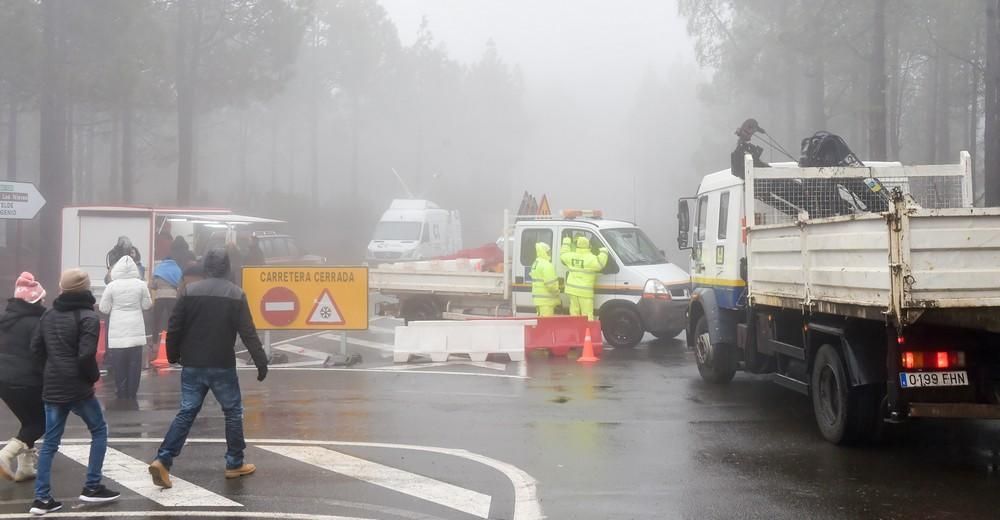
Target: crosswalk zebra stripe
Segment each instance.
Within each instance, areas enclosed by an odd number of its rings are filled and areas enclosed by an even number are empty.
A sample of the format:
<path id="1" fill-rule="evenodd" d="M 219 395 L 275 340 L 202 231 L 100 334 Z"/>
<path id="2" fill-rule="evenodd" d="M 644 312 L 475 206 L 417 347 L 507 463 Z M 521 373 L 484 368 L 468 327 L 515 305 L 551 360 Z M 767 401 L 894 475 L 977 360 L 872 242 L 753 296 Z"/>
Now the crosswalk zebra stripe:
<path id="1" fill-rule="evenodd" d="M 45 518 L 178 518 L 188 517 L 195 518 L 229 518 L 238 519 L 253 518 L 291 520 L 374 520 L 369 518 L 343 516 L 274 512 L 250 512 L 190 510 L 144 511 L 83 511 L 77 510 L 72 512 L 58 512 L 45 514 Z M 9 513 L 0 515 L 0 519 L 36 519 L 40 516 L 29 513 Z"/>
<path id="2" fill-rule="evenodd" d="M 362 459 L 324 448 L 313 446 L 271 446 L 256 446 L 261 449 L 379 486 L 482 518 L 489 518 L 491 503 L 490 496 L 423 476 Z"/>
<path id="3" fill-rule="evenodd" d="M 167 507 L 243 507 L 240 503 L 236 502 L 174 476 L 170 476 L 174 486 L 166 491 L 154 485 L 148 472 L 148 464 L 112 448 L 107 449 L 103 470 L 103 475 L 138 494 Z M 90 446 L 86 444 L 78 445 L 63 445 L 58 452 L 84 466 L 88 464 Z"/>

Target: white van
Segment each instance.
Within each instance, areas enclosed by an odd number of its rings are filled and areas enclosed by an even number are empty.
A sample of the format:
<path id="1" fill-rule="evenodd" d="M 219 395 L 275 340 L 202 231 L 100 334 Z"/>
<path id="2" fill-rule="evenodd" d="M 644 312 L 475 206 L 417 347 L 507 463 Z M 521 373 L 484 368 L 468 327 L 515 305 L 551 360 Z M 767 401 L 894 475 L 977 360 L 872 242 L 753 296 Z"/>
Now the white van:
<path id="1" fill-rule="evenodd" d="M 458 212 L 442 209 L 431 201 L 411 199 L 397 199 L 392 201 L 390 207 L 382 216 L 376 227 L 373 237 L 368 246 L 366 260 L 370 263 L 377 263 L 426 259 L 453 254 L 462 248 L 460 216 Z"/>

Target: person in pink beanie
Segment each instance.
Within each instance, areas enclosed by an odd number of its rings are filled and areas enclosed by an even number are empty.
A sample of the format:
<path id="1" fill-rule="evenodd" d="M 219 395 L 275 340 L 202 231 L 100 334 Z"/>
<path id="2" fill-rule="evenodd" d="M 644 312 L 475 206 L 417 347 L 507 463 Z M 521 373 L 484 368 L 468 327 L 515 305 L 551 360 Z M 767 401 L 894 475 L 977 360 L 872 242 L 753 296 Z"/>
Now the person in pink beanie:
<path id="1" fill-rule="evenodd" d="M 45 432 L 45 417 L 42 396 L 42 370 L 30 351 L 31 338 L 45 309 L 42 303 L 47 293 L 30 272 L 23 272 L 15 283 L 14 297 L 9 299 L 4 313 L 0 315 L 0 397 L 21 423 L 20 431 L 0 451 L 0 478 L 21 482 L 35 477 L 38 452 L 34 448 L 35 443 Z"/>

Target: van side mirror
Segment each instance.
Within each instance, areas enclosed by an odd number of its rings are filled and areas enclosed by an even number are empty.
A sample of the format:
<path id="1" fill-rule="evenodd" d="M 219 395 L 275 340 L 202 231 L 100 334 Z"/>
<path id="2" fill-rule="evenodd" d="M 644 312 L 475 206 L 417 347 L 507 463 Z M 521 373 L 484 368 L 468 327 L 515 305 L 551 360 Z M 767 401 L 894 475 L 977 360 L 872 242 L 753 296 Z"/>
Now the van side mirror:
<path id="1" fill-rule="evenodd" d="M 682 250 L 691 249 L 690 240 L 691 229 L 690 226 L 691 218 L 689 201 L 696 200 L 692 198 L 682 198 L 678 200 L 678 210 L 677 214 L 678 224 L 678 232 L 677 239 L 678 249 Z"/>

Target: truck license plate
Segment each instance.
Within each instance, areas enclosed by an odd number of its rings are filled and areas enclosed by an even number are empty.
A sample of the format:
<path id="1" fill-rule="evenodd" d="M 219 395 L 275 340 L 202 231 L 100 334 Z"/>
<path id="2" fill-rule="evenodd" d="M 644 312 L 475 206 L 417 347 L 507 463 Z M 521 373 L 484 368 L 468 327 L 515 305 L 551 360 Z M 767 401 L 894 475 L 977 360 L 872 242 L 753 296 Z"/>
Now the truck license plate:
<path id="1" fill-rule="evenodd" d="M 900 385 L 902 388 L 925 387 L 956 386 L 965 386 L 969 384 L 966 371 L 952 371 L 948 372 L 918 372 L 910 373 L 904 372 L 900 373 Z"/>

